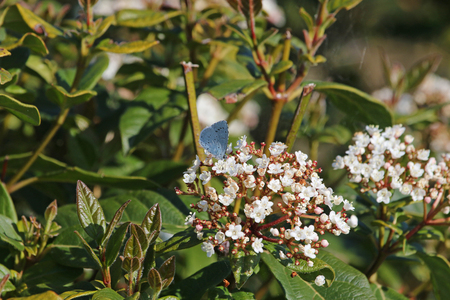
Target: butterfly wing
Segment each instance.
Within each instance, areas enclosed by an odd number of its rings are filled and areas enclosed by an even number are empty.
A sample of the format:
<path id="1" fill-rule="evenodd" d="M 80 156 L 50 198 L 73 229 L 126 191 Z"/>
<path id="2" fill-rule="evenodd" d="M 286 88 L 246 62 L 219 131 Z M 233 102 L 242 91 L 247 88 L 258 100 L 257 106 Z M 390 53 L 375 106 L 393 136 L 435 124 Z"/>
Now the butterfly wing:
<path id="1" fill-rule="evenodd" d="M 228 142 L 228 134 L 229 136 L 227 121 L 220 121 L 215 123 L 208 127 L 204 128 L 200 134 L 200 140 L 199 138 L 200 145 L 218 159 L 224 159 L 226 151 Z"/>

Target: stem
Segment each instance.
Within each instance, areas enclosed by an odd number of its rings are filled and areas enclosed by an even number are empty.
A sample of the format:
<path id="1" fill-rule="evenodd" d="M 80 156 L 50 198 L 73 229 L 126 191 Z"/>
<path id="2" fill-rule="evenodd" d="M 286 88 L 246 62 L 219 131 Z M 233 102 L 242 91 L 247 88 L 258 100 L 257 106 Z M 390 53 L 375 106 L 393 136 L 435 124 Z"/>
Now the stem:
<path id="1" fill-rule="evenodd" d="M 289 219 L 289 215 L 286 215 L 276 220 L 261 226 L 254 228 L 258 231 L 261 231 L 268 228 L 272 227 L 288 219 Z"/>
<path id="2" fill-rule="evenodd" d="M 282 61 L 288 61 L 289 59 L 290 52 L 291 46 L 291 34 L 289 30 L 287 30 L 285 36 L 284 44 L 283 48 Z M 279 76 L 278 81 L 278 92 L 282 93 L 285 91 L 286 87 L 286 72 L 282 72 Z"/>
<path id="3" fill-rule="evenodd" d="M 239 213 L 240 208 L 242 200 L 242 196 L 241 198 L 237 198 L 235 202 L 235 204 L 233 212 L 237 214 Z"/>
<path id="4" fill-rule="evenodd" d="M 8 189 L 9 193 L 12 193 L 28 185 L 36 182 L 40 180 L 39 179 L 38 177 L 32 177 L 21 181 L 13 185 Z"/>
<path id="5" fill-rule="evenodd" d="M 9 157 L 10 156 L 6 155 L 3 162 L 2 171 L 0 181 L 3 182 L 4 182 L 4 181 L 6 174 L 9 158 Z"/>
<path id="6" fill-rule="evenodd" d="M 267 131 L 265 143 L 267 146 L 265 149 L 265 154 L 269 156 L 269 148 L 273 141 L 274 141 L 282 109 L 285 103 L 282 99 L 277 101 L 273 101 L 272 114 L 269 123 L 268 131 Z"/>

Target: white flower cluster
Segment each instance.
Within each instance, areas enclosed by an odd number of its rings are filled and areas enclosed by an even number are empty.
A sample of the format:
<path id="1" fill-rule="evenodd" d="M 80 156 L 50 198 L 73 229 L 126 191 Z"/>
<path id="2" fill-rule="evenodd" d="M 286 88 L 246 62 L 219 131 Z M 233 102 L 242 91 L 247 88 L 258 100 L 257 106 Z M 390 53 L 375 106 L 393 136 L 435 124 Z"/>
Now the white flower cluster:
<path id="1" fill-rule="evenodd" d="M 361 192 L 373 191 L 378 203 L 390 203 L 396 191 L 405 196 L 411 196 L 413 201 L 426 200 L 428 204 L 432 199 L 437 199 L 439 187 L 447 182 L 448 167 L 445 161 L 437 163 L 435 157 L 430 157 L 430 150 L 422 149 L 418 150 L 411 144 L 414 139 L 411 135 L 406 135 L 403 140 L 401 138 L 406 128 L 398 124 L 381 130 L 376 126 L 366 126 L 367 133 L 357 132 L 353 138 L 355 144 L 350 146 L 344 157 L 337 156 L 332 165 L 334 169 L 346 169 L 349 173 L 349 181 L 362 184 Z M 438 183 L 430 189 L 430 181 Z"/>
<path id="2" fill-rule="evenodd" d="M 264 243 L 285 244 L 288 250 L 287 257 L 294 258 L 297 264 L 302 260 L 307 260 L 309 265 L 314 265 L 310 259 L 315 258 L 319 248 L 328 246 L 327 240 L 319 240 L 319 235 L 330 232 L 336 235 L 348 234 L 351 227 L 357 227 L 357 217 L 348 218 L 346 211 L 354 210 L 352 203 L 334 194 L 332 189 L 325 186 L 318 174 L 321 170 L 316 168 L 317 163 L 309 160 L 307 155 L 298 150 L 295 154 L 285 153 L 287 145 L 277 142 L 269 146 L 270 157 L 263 154 L 263 149 L 255 149 L 254 143 L 247 144 L 245 135 L 238 142 L 233 153 L 230 148 L 227 158 L 213 162 L 212 156 L 202 162 L 197 158 L 184 175 L 184 181 L 189 189 L 185 192 L 177 190 L 178 194 L 187 194 L 200 196 L 201 200 L 191 207 L 200 212 L 204 211 L 209 214 L 209 220 L 195 219 L 195 214 L 188 217 L 186 223 L 195 227 L 199 240 L 203 238 L 202 228 L 217 229 L 217 234 L 208 238 L 203 244 L 202 248 L 210 257 L 214 252 L 214 247 L 218 247 L 219 251 L 224 251 L 231 247 L 233 253 L 242 250 L 246 252 L 252 250 L 256 253 L 263 252 Z M 203 193 L 201 184 L 206 185 L 213 177 L 225 178 L 223 191 L 219 192 L 213 187 L 205 186 Z M 206 166 L 208 170 L 204 170 L 197 178 L 197 171 L 200 166 Z M 227 223 L 222 223 L 225 217 Z"/>

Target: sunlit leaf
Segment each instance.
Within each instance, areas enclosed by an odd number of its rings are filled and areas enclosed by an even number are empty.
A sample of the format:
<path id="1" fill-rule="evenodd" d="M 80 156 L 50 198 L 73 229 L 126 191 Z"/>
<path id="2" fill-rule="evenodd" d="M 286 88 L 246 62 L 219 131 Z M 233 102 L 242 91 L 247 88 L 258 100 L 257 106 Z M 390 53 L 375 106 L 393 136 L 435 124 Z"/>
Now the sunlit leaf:
<path id="1" fill-rule="evenodd" d="M 89 65 L 84 73 L 80 83 L 78 87 L 79 90 L 92 90 L 100 79 L 103 73 L 107 68 L 109 64 L 109 57 L 105 54 L 101 54 L 96 57 L 94 61 Z"/>
<path id="2" fill-rule="evenodd" d="M 2 47 L 8 50 L 10 50 L 16 48 L 20 46 L 26 47 L 39 54 L 43 56 L 47 55 L 49 53 L 44 41 L 37 35 L 34 33 L 29 32 L 29 33 L 24 34 L 20 39 L 13 40 L 13 39 L 8 40 L 8 43 L 2 42 Z"/>
<path id="3" fill-rule="evenodd" d="M 22 120 L 36 126 L 40 125 L 41 120 L 39 112 L 36 106 L 22 103 L 19 101 L 9 96 L 4 94 L 0 94 L 0 107 L 4 108 L 17 117 Z"/>
<path id="4" fill-rule="evenodd" d="M 166 12 L 161 12 L 150 10 L 124 9 L 117 12 L 116 17 L 116 22 L 118 26 L 135 27 L 135 28 L 148 27 L 153 26 L 177 16 L 183 14 L 182 10 Z"/>
<path id="5" fill-rule="evenodd" d="M 54 292 L 52 291 L 46 291 L 46 292 L 34 295 L 23 297 L 18 297 L 8 298 L 11 300 L 61 300 L 65 299 L 63 298 Z"/>
<path id="6" fill-rule="evenodd" d="M 247 256 L 244 251 L 239 251 L 234 255 L 232 255 L 231 260 L 231 265 L 237 288 L 240 289 L 246 282 L 250 278 L 253 273 L 255 268 L 259 262 L 261 256 L 253 251 L 249 251 Z"/>
<path id="7" fill-rule="evenodd" d="M 121 300 L 126 299 L 123 297 L 115 291 L 110 288 L 105 288 L 97 292 L 92 296 L 92 300 L 101 300 L 105 299 L 114 300 Z"/>
<path id="8" fill-rule="evenodd" d="M 99 43 L 99 45 L 95 48 L 103 51 L 115 53 L 126 54 L 141 52 L 146 50 L 159 43 L 158 41 L 145 41 L 139 40 L 141 41 L 126 42 L 118 44 L 115 43 L 111 40 L 106 39 Z"/>
<path id="9" fill-rule="evenodd" d="M 351 9 L 360 3 L 363 0 L 329 0 L 327 4 L 327 8 L 329 12 L 334 12 L 337 10 L 344 9 L 349 10 Z"/>
<path id="10" fill-rule="evenodd" d="M 2 68 L 0 68 L 0 84 L 2 85 L 12 80 L 13 76 L 6 70 Z"/>
<path id="11" fill-rule="evenodd" d="M 83 103 L 91 99 L 94 96 L 98 94 L 94 91 L 83 90 L 72 93 L 67 92 L 62 86 L 54 85 L 53 84 L 47 89 L 46 94 L 48 99 L 62 108 L 69 108 L 76 105 Z"/>

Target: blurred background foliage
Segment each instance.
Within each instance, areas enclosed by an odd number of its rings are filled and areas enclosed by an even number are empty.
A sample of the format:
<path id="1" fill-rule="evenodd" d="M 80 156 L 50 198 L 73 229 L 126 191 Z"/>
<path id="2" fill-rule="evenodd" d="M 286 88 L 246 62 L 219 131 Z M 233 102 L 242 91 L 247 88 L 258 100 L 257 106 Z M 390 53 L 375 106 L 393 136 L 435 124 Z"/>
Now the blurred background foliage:
<path id="1" fill-rule="evenodd" d="M 93 99 L 74 108 L 63 127 L 47 147 L 44 154 L 68 165 L 111 176 L 142 176 L 159 185 L 158 192 L 170 194 L 174 186 L 182 186 L 181 175 L 194 157 L 194 151 L 187 146 L 182 156 L 176 153 L 187 107 L 181 61 L 191 61 L 200 65 L 197 78 L 201 78 L 211 59 L 210 46 L 200 43 L 215 33 L 223 15 L 233 18 L 235 14 L 231 9 L 223 7 L 209 13 L 215 18 L 197 24 L 196 35 L 190 37 L 185 34 L 182 21 L 175 16 L 162 25 L 146 28 L 112 26 L 104 35 L 116 41 L 159 40 L 160 44 L 135 55 L 108 54 L 109 63 L 98 85 L 94 89 L 97 94 Z M 336 23 L 327 30 L 327 38 L 318 53 L 326 57 L 328 61 L 310 70 L 306 79 L 339 82 L 362 90 L 370 94 L 387 86 L 380 54 L 381 47 L 392 62 L 399 62 L 406 70 L 428 55 L 439 54 L 443 59 L 434 73 L 443 78 L 450 78 L 450 2 L 445 0 L 365 0 L 352 10 L 340 12 Z M 60 110 L 46 99 L 46 72 L 51 76 L 73 78 L 77 61 L 76 44 L 58 39 L 46 39 L 51 56 L 43 63 L 35 64 L 18 59 L 9 68 L 25 68 L 18 83 L 7 90 L 19 100 L 38 106 L 42 120 L 41 126 L 32 126 L 3 111 L 0 112 L 0 157 L 32 151 L 49 129 Z M 329 185 L 348 198 L 353 200 L 354 194 L 341 185 L 342 173 L 330 172 L 332 159 L 343 151 L 353 132 L 362 128 L 322 97 L 314 96 L 294 149 L 309 153 L 317 141 L 319 166 L 325 170 L 323 175 Z M 61 206 L 75 201 L 75 183 L 38 182 L 12 194 L 19 215 L 42 215 L 46 206 L 56 198 Z M 247 110 L 243 110 L 236 125 L 230 124 L 233 142 L 242 134 L 248 134 L 256 143 L 264 141 L 270 110 L 270 101 L 261 93 L 256 95 Z M 298 12 L 301 6 L 313 15 L 318 1 L 279 0 L 277 4 L 271 1 L 268 26 L 279 28 L 281 32 L 289 28 L 301 48 L 302 32 L 305 25 Z M 51 24 L 68 28 L 77 26 L 76 21 L 84 13 L 76 1 L 36 1 L 20 1 Z M 366 255 L 374 251 L 367 236 L 352 234 L 347 238 L 330 239 L 331 249 L 336 256 L 363 270 L 372 259 Z M 428 280 L 421 267 L 414 265 L 408 270 L 396 270 L 396 262 L 384 264 L 380 271 L 380 280 L 397 289 L 412 290 L 417 283 Z M 121 0 L 100 0 L 93 9 L 97 16 L 106 16 L 124 8 L 171 10 L 178 5 L 179 1 Z M 217 259 L 205 257 L 199 246 L 177 254 L 177 276 L 186 277 Z M 225 53 L 209 81 L 200 83 L 206 90 L 226 78 L 238 78 L 251 77 L 246 68 L 228 59 Z M 199 97 L 199 110 L 204 126 L 225 118 L 231 109 L 226 103 L 213 101 L 204 95 Z M 275 140 L 285 140 L 295 108 L 295 103 L 291 102 L 286 106 Z M 127 189 L 94 185 L 93 190 L 98 198 L 126 193 Z M 126 114 L 143 118 L 156 117 L 146 129 L 127 123 Z M 272 279 L 268 295 L 281 298 L 279 286 Z M 425 119 L 413 124 L 419 129 L 427 128 L 434 121 Z M 16 59 L 30 55 L 19 48 L 11 52 Z M 134 136 L 136 128 L 144 131 L 136 138 L 127 140 L 127 132 Z M 19 1 L 2 0 L 0 10 Z M 188 133 L 183 141 L 186 146 L 192 144 L 192 137 Z M 413 272 L 413 276 L 405 283 L 402 276 L 407 272 Z M 429 146 L 432 141 L 423 137 L 422 146 Z M 252 277 L 251 281 L 265 282 L 263 277 Z M 0 27 L 0 40 L 5 39 L 5 30 Z M 183 198 L 184 203 L 188 205 L 195 200 Z M 189 50 L 191 44 L 195 44 L 196 54 Z M 5 57 L 0 59 L 3 67 L 7 64 Z M 202 0 L 195 3 L 201 7 Z M 261 18 L 258 22 L 267 22 Z"/>

